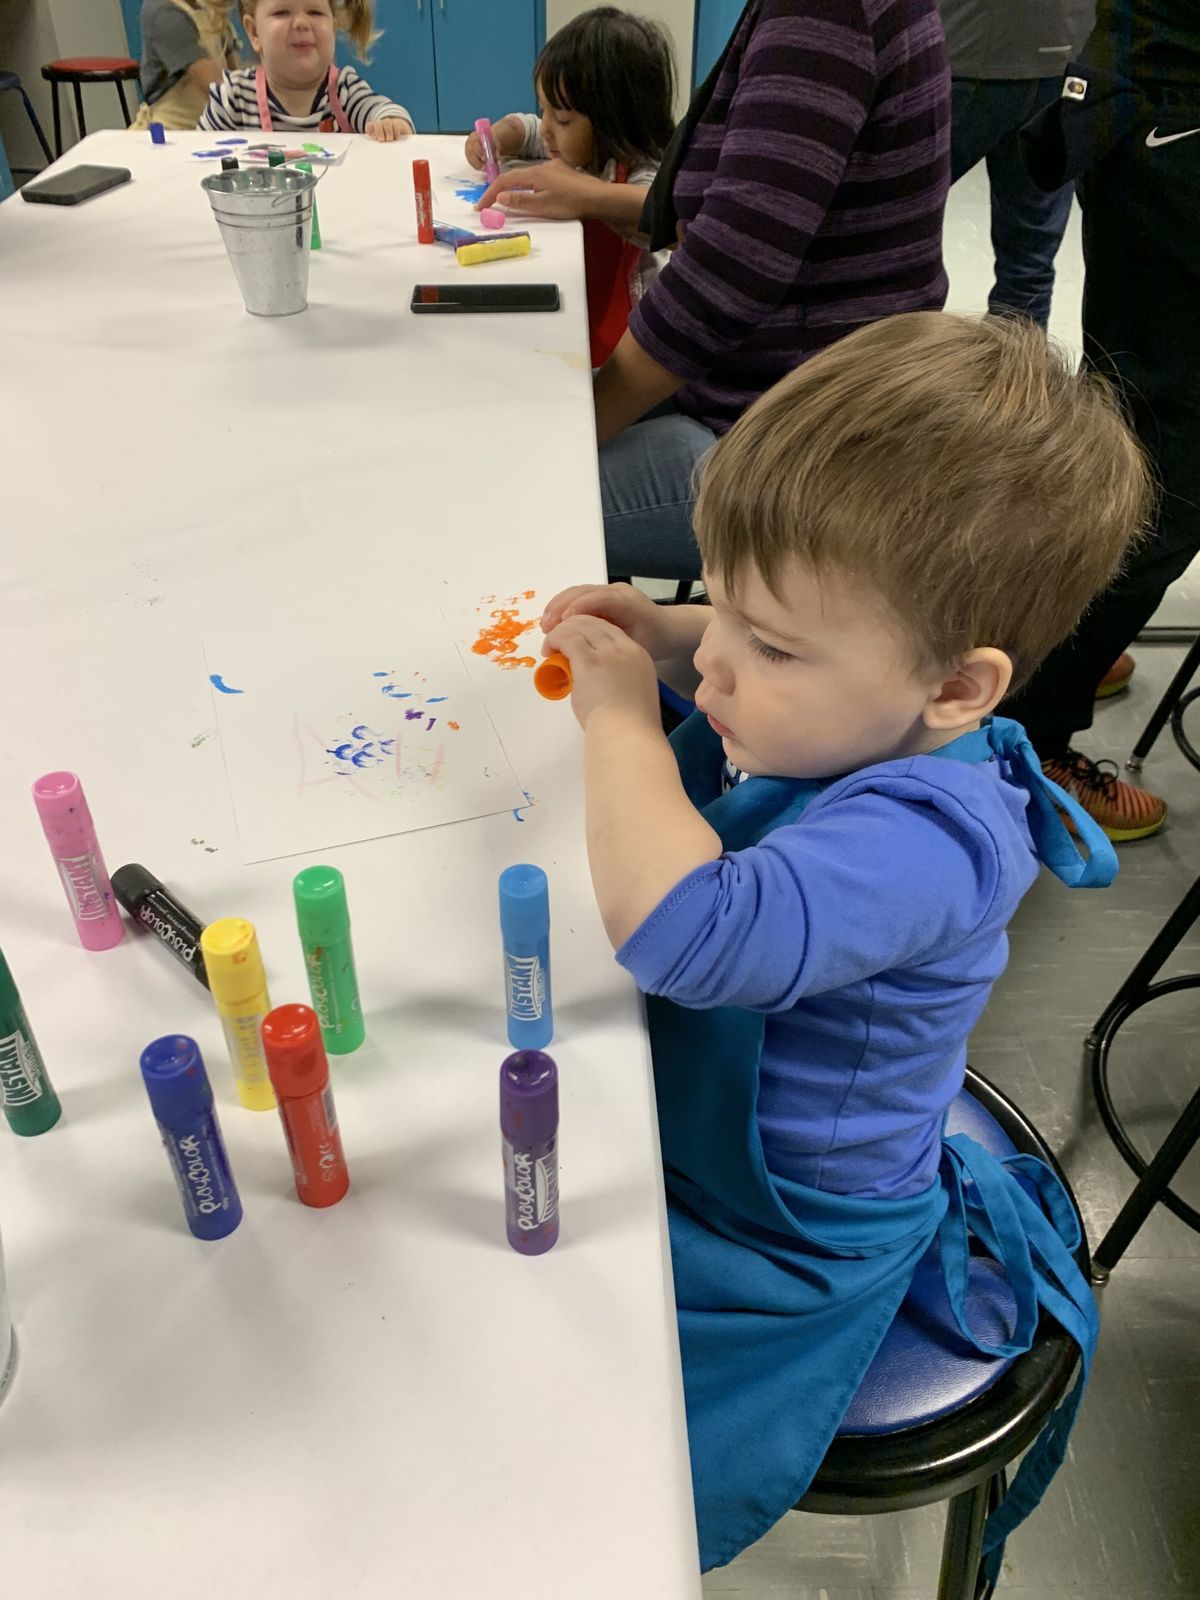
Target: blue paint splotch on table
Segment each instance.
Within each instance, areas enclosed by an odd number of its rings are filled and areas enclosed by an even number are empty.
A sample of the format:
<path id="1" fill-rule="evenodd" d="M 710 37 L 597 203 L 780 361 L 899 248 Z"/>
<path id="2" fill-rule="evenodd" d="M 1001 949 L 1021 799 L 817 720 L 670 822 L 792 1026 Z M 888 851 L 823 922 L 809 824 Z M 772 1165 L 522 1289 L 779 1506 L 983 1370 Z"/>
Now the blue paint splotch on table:
<path id="1" fill-rule="evenodd" d="M 213 687 L 223 694 L 230 695 L 235 695 L 242 694 L 246 691 L 227 685 L 220 674 L 214 673 L 209 675 L 209 680 Z"/>

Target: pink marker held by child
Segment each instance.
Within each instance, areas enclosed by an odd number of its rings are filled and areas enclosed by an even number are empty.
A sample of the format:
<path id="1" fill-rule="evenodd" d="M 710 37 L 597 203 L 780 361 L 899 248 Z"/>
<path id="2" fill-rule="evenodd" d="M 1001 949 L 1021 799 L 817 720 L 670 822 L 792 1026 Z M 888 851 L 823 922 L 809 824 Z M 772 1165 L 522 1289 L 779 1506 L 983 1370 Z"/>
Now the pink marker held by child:
<path id="1" fill-rule="evenodd" d="M 500 164 L 495 145 L 490 118 L 480 118 L 475 121 L 475 131 L 479 141 L 483 158 L 483 171 L 488 184 L 494 183 L 500 177 Z"/>
<path id="2" fill-rule="evenodd" d="M 53 771 L 37 779 L 31 787 L 35 805 L 63 885 L 80 942 L 87 950 L 100 951 L 115 947 L 124 938 L 124 926 L 100 848 L 88 805 L 78 775 L 67 771 Z"/>

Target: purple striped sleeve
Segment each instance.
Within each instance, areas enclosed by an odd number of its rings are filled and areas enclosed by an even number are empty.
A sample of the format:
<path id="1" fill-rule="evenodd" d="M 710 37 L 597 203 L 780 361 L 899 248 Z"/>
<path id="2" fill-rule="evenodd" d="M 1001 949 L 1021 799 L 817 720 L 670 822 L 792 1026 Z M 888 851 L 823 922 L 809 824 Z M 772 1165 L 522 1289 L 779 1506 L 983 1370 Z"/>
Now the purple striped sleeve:
<path id="1" fill-rule="evenodd" d="M 860 7 L 828 0 L 774 6 L 767 0 L 743 57 L 715 169 L 698 215 L 689 224 L 668 270 L 643 299 L 630 322 L 638 342 L 662 365 L 682 378 L 700 378 L 719 356 L 738 347 L 785 296 L 803 268 L 806 253 L 842 183 L 848 162 L 866 120 L 877 84 L 873 36 Z"/>

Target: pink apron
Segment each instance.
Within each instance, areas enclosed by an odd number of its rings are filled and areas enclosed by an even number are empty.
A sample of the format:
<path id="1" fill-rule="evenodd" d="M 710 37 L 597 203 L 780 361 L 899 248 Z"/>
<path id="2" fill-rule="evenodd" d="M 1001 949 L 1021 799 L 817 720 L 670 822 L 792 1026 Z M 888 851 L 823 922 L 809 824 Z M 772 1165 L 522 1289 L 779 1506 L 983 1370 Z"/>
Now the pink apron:
<path id="1" fill-rule="evenodd" d="M 331 108 L 339 130 L 349 134 L 354 131 L 346 115 L 337 92 L 338 68 L 331 63 L 328 76 L 328 94 Z M 273 132 L 273 122 L 269 106 L 267 84 L 264 71 L 261 65 L 256 69 L 256 95 L 261 126 L 263 131 Z"/>

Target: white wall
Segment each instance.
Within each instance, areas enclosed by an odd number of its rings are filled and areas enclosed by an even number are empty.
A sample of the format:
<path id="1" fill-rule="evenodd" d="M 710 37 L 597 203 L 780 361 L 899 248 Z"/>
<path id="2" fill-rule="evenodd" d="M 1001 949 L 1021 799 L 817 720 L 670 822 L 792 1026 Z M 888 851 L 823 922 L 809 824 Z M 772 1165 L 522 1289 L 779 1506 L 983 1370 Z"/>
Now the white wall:
<path id="1" fill-rule="evenodd" d="M 41 66 L 52 59 L 76 55 L 127 55 L 127 45 L 119 0 L 0 0 L 0 65 L 19 74 L 42 123 L 46 137 L 53 148 L 52 112 L 50 86 L 41 79 Z M 0 129 L 12 166 L 41 168 L 45 162 L 18 95 L 9 93 L 0 96 Z M 124 126 L 115 86 L 106 83 L 83 89 L 85 119 L 89 130 Z M 76 139 L 73 93 L 70 86 L 59 87 L 65 148 Z M 125 92 L 132 112 L 137 102 L 136 85 L 125 84 Z"/>
<path id="2" fill-rule="evenodd" d="M 690 97 L 690 86 L 695 0 L 620 0 L 626 10 L 657 20 L 666 28 L 674 44 L 678 85 L 676 115 L 682 115 Z M 547 0 L 547 31 L 548 35 L 584 11 L 590 9 L 595 0 Z"/>

